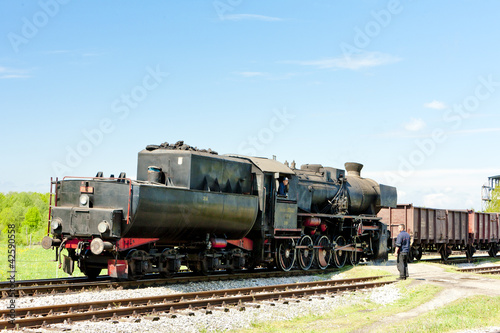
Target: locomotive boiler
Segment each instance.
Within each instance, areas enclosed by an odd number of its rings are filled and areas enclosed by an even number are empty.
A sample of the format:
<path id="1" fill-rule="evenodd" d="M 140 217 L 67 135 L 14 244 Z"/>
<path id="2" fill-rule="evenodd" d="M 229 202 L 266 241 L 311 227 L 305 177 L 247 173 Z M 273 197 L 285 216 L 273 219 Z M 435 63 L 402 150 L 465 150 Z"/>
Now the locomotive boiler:
<path id="1" fill-rule="evenodd" d="M 153 271 L 165 276 L 178 272 L 182 266 L 204 273 L 220 270 L 251 269 L 258 266 L 287 270 L 298 268 L 305 270 L 315 267 L 343 266 L 347 260 L 354 265 L 361 260 L 383 260 L 387 258 L 388 230 L 376 215 L 382 207 L 396 207 L 396 189 L 361 177 L 361 163 L 346 163 L 346 169 L 337 169 L 315 164 L 304 165 L 299 169 L 272 159 L 235 155 L 219 155 L 213 151 L 199 150 L 181 142 L 174 144 L 150 145 L 138 154 L 137 180 L 128 179 L 125 174 L 105 178 L 100 171 L 94 178 L 67 178 L 55 181 L 54 203 L 51 207 L 49 229 L 52 235 L 44 237 L 41 244 L 47 249 L 54 248 L 65 272 L 72 274 L 75 262 L 84 274 L 92 278 L 100 274 L 101 270 L 107 268 L 109 276 L 135 279 Z"/>

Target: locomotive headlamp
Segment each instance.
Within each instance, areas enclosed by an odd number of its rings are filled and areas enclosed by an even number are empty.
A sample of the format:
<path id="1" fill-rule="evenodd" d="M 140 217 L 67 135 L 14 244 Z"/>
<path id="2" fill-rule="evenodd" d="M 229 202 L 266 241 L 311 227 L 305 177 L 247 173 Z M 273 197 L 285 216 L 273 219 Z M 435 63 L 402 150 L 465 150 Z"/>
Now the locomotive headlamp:
<path id="1" fill-rule="evenodd" d="M 86 194 L 82 194 L 80 197 L 79 202 L 80 200 L 80 206 L 82 207 L 86 207 L 88 205 L 89 201 L 89 196 Z"/>
<path id="2" fill-rule="evenodd" d="M 53 231 L 54 229 L 54 231 L 59 228 L 62 224 L 62 220 L 60 218 L 56 218 L 51 221 L 51 227 Z"/>
<path id="3" fill-rule="evenodd" d="M 105 220 L 104 220 L 98 224 L 98 231 L 102 234 L 110 230 L 110 226 L 108 222 Z"/>

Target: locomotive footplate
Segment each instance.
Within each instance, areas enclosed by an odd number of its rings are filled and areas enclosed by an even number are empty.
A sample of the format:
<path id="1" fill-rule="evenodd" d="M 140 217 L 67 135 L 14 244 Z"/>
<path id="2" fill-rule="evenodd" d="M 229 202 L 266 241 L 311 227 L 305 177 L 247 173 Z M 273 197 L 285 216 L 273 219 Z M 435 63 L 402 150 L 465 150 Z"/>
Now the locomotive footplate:
<path id="1" fill-rule="evenodd" d="M 331 214 L 309 213 L 297 213 L 297 216 L 310 217 L 318 217 L 335 219 L 339 219 L 343 220 L 348 219 L 357 220 L 362 222 L 365 221 L 379 221 L 383 218 L 375 216 L 363 216 L 351 215 Z"/>

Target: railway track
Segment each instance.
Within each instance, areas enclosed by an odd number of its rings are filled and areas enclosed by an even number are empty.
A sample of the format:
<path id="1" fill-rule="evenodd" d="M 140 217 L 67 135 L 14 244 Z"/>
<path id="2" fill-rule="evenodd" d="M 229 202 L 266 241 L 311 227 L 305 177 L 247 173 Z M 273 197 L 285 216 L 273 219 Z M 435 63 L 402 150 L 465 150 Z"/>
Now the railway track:
<path id="1" fill-rule="evenodd" d="M 500 266 L 495 266 L 476 267 L 470 268 L 464 268 L 458 269 L 458 271 L 468 273 L 488 274 L 500 274 Z"/>
<path id="2" fill-rule="evenodd" d="M 147 314 L 174 316 L 177 311 L 189 311 L 202 310 L 209 313 L 215 309 L 225 310 L 231 306 L 238 306 L 242 309 L 246 306 L 258 306 L 258 302 L 269 301 L 273 302 L 280 301 L 285 302 L 314 295 L 329 295 L 347 291 L 352 291 L 373 288 L 396 282 L 392 281 L 378 281 L 382 276 L 371 277 L 339 280 L 333 280 L 253 287 L 168 295 L 160 295 L 153 297 L 118 299 L 85 303 L 79 303 L 38 307 L 20 308 L 15 309 L 15 320 L 10 320 L 9 315 L 9 310 L 0 310 L 0 327 L 7 329 L 29 327 L 34 328 L 57 323 L 70 323 L 74 321 L 105 319 L 117 319 L 121 317 L 137 316 Z"/>
<path id="3" fill-rule="evenodd" d="M 446 264 L 453 265 L 457 264 L 472 263 L 479 262 L 485 259 L 490 259 L 492 258 L 486 255 L 487 256 L 479 256 L 473 257 L 470 261 L 465 257 L 462 256 L 458 257 L 448 257 L 446 261 L 441 258 L 428 258 L 419 260 L 414 262 L 432 262 Z"/>
<path id="4" fill-rule="evenodd" d="M 67 293 L 83 291 L 97 291 L 105 289 L 120 289 L 159 286 L 177 283 L 204 282 L 215 280 L 219 281 L 224 280 L 232 280 L 248 278 L 257 278 L 276 277 L 306 275 L 314 275 L 332 272 L 336 269 L 323 270 L 315 269 L 306 271 L 300 270 L 285 272 L 264 270 L 260 271 L 235 273 L 233 274 L 216 274 L 208 276 L 183 273 L 178 276 L 170 278 L 158 278 L 158 275 L 152 275 L 148 276 L 144 279 L 135 281 L 117 281 L 105 276 L 99 277 L 97 281 L 90 281 L 86 278 L 75 278 L 55 279 L 35 280 L 17 281 L 13 290 L 11 290 L 8 283 L 0 283 L 0 290 L 1 298 L 5 299 L 14 295 L 17 297 L 46 295 L 47 294 Z"/>

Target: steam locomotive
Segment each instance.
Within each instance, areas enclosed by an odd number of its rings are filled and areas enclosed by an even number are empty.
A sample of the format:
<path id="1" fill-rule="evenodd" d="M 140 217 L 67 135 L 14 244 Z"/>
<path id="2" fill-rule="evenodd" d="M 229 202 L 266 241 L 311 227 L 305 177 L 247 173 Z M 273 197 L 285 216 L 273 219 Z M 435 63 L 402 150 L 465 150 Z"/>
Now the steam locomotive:
<path id="1" fill-rule="evenodd" d="M 210 150 L 199 150 L 180 142 L 173 145 L 165 144 L 148 146 L 138 154 L 137 180 L 128 179 L 124 173 L 106 178 L 100 172 L 93 178 L 69 178 L 53 181 L 54 192 L 48 229 L 52 235 L 43 237 L 42 244 L 45 249 L 54 248 L 65 273 L 73 274 L 75 263 L 88 278 L 95 278 L 106 267 L 110 276 L 123 279 L 137 279 L 154 272 L 166 276 L 177 273 L 183 265 L 194 271 L 206 274 L 220 270 L 228 271 L 261 267 L 278 268 L 284 271 L 298 268 L 305 270 L 315 267 L 325 269 L 330 266 L 342 267 L 346 262 L 356 264 L 361 260 L 386 260 L 391 234 L 376 215 L 382 207 L 396 207 L 397 197 L 396 188 L 378 184 L 373 180 L 362 178 L 360 172 L 363 166 L 357 163 L 345 163 L 345 170 L 314 164 L 303 165 L 298 169 L 273 159 L 235 155 L 220 155 Z"/>

